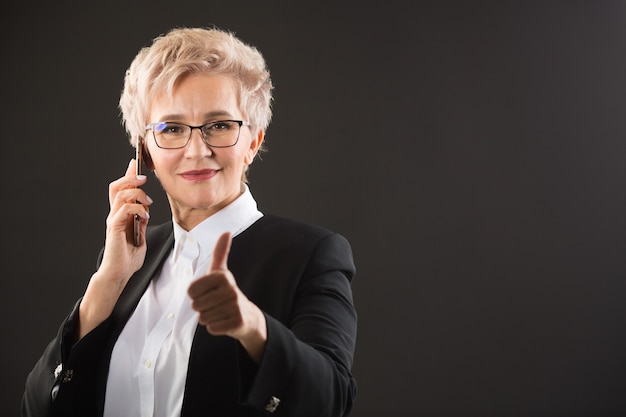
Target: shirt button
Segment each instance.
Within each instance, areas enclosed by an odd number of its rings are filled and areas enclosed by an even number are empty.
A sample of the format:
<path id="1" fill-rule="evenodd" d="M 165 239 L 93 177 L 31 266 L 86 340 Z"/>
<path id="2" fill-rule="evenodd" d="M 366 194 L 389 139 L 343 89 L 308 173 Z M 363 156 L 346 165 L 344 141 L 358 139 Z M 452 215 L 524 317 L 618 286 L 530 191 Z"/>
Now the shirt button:
<path id="1" fill-rule="evenodd" d="M 174 318 L 174 314 L 173 313 L 169 313 L 167 316 L 167 319 L 170 320 Z"/>
<path id="2" fill-rule="evenodd" d="M 150 368 L 152 364 L 151 360 L 148 359 L 147 361 L 146 359 L 145 366 L 148 368 Z"/>

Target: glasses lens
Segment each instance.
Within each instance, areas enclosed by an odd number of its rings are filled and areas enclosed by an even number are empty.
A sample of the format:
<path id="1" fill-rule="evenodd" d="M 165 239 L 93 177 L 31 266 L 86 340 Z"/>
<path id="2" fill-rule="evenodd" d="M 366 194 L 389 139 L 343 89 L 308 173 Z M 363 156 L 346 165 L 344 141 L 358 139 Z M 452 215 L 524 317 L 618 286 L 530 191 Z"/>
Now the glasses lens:
<path id="1" fill-rule="evenodd" d="M 206 142 L 211 146 L 218 147 L 227 147 L 232 146 L 237 143 L 240 127 L 240 122 L 229 120 L 224 121 L 218 121 L 207 124 L 202 127 L 202 132 Z"/>
<path id="2" fill-rule="evenodd" d="M 158 145 L 163 148 L 179 148 L 185 146 L 190 135 L 191 130 L 189 126 L 182 124 L 167 122 L 156 124 L 153 128 L 154 135 Z"/>

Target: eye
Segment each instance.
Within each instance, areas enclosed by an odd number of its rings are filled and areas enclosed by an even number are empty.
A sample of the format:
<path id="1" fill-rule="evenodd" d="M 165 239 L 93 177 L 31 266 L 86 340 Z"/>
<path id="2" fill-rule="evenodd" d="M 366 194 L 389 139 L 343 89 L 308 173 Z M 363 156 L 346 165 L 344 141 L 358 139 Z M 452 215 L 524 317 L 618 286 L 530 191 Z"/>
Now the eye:
<path id="1" fill-rule="evenodd" d="M 235 127 L 236 123 L 231 121 L 218 121 L 207 124 L 204 129 L 206 133 L 214 134 L 227 131 L 232 129 Z"/>
<path id="2" fill-rule="evenodd" d="M 155 131 L 162 134 L 169 135 L 179 135 L 185 133 L 185 126 L 180 124 L 168 122 L 165 122 L 160 124 L 155 127 Z"/>

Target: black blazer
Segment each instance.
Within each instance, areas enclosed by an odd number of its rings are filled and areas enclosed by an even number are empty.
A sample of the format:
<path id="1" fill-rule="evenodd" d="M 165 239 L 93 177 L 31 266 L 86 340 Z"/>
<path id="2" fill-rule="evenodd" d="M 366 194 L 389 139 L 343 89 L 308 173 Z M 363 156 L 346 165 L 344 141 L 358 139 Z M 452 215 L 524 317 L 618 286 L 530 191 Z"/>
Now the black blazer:
<path id="1" fill-rule="evenodd" d="M 228 263 L 242 291 L 264 311 L 267 320 L 268 342 L 261 363 L 255 364 L 236 340 L 226 336 L 211 336 L 202 325 L 196 328 L 191 350 L 181 416 L 302 416 L 344 416 L 349 413 L 356 395 L 356 383 L 351 371 L 356 339 L 357 317 L 352 298 L 351 281 L 355 272 L 351 248 L 345 238 L 326 229 L 266 214 L 233 240 Z M 72 342 L 77 330 L 79 300 L 27 378 L 22 403 L 22 416 L 27 417 L 60 416 L 102 416 L 110 357 L 116 340 L 150 282 L 173 246 L 173 225 L 169 222 L 158 226 L 150 226 L 146 235 L 148 250 L 143 267 L 131 277 L 110 317 L 73 346 Z M 59 364 L 64 368 L 54 376 Z M 50 392 L 56 391 L 54 401 Z"/>

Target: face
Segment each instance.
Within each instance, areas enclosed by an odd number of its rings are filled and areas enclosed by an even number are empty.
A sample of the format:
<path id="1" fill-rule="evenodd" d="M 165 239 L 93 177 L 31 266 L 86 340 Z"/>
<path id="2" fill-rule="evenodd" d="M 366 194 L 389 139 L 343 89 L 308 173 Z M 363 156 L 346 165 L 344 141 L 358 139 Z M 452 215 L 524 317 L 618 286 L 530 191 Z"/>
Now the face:
<path id="1" fill-rule="evenodd" d="M 156 145 L 152 132 L 148 130 L 145 141 L 154 166 L 155 173 L 167 194 L 175 221 L 187 230 L 234 201 L 242 193 L 242 175 L 247 165 L 251 164 L 263 139 L 263 131 L 253 138 L 250 127 L 242 126 L 237 144 L 226 148 L 209 148 L 203 141 L 199 129 L 194 129 L 190 140 L 185 148 L 177 149 L 162 149 Z M 182 123 L 193 126 L 198 126 L 213 121 L 229 119 L 247 121 L 238 106 L 236 83 L 232 78 L 220 75 L 194 74 L 181 79 L 176 85 L 172 95 L 162 94 L 153 101 L 149 116 L 148 123 L 165 121 Z"/>

